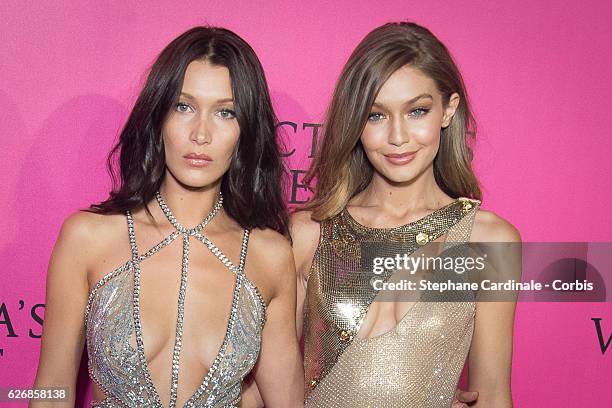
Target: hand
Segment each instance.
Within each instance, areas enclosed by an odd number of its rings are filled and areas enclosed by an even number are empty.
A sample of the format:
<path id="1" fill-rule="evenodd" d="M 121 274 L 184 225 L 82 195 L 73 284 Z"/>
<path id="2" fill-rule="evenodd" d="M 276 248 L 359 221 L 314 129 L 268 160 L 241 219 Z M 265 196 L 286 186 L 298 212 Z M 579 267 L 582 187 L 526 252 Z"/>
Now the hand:
<path id="1" fill-rule="evenodd" d="M 476 401 L 478 397 L 478 391 L 464 391 L 457 389 L 455 393 L 454 399 L 451 408 L 468 408 L 467 403 L 471 403 Z"/>

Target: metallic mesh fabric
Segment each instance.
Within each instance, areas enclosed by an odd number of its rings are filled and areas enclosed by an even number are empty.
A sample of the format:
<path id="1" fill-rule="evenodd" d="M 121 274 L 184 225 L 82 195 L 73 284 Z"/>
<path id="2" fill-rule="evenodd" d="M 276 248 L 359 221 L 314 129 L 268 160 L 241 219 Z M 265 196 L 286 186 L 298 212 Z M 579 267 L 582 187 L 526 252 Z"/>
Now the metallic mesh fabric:
<path id="1" fill-rule="evenodd" d="M 392 330 L 373 338 L 359 338 L 359 330 L 377 293 L 371 284 L 372 272 L 363 267 L 363 261 L 374 254 L 364 253 L 373 248 L 382 248 L 384 244 L 401 243 L 406 253 L 411 254 L 438 238 L 446 238 L 442 249 L 450 251 L 469 240 L 474 216 L 480 205 L 480 201 L 461 198 L 410 224 L 394 228 L 372 228 L 361 225 L 353 219 L 346 209 L 336 216 L 321 223 L 321 236 L 308 279 L 304 311 L 304 354 L 306 407 L 328 408 L 335 407 L 450 407 L 457 382 L 468 352 L 473 330 L 475 306 L 473 294 L 458 293 L 456 298 L 437 302 L 435 297 L 421 297 Z M 385 271 L 379 276 L 385 281 L 390 281 L 395 271 Z M 444 280 L 444 275 L 434 270 L 435 279 Z M 377 243 L 383 245 L 369 246 L 365 243 Z"/>

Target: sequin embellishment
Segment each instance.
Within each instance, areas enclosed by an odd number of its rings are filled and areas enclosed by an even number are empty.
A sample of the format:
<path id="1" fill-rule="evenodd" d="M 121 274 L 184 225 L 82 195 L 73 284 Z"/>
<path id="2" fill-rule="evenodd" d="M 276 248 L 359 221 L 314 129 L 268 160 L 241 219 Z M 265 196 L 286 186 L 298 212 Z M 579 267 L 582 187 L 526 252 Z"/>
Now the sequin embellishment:
<path id="1" fill-rule="evenodd" d="M 145 253 L 140 255 L 137 248 L 132 213 L 127 211 L 127 221 L 132 258 L 122 266 L 104 276 L 95 286 L 89 296 L 85 317 L 90 376 L 105 395 L 105 399 L 93 402 L 92 407 L 162 407 L 158 393 L 152 381 L 145 358 L 140 310 L 141 272 L 140 263 L 182 236 L 183 250 L 174 347 L 172 357 L 170 395 L 169 407 L 175 408 L 177 404 L 177 393 L 180 376 L 179 368 L 183 329 L 185 299 L 189 266 L 190 237 L 197 239 L 236 276 L 229 319 L 223 342 L 204 379 L 193 395 L 183 405 L 188 408 L 203 407 L 237 407 L 240 401 L 241 381 L 250 372 L 256 361 L 260 350 L 261 334 L 265 320 L 266 306 L 257 288 L 244 274 L 244 266 L 250 231 L 244 230 L 239 265 L 235 266 L 201 231 L 223 207 L 221 194 L 210 214 L 196 227 L 187 229 L 178 222 L 158 192 L 156 198 L 160 207 L 175 231 Z M 135 337 L 135 349 L 129 341 Z"/>

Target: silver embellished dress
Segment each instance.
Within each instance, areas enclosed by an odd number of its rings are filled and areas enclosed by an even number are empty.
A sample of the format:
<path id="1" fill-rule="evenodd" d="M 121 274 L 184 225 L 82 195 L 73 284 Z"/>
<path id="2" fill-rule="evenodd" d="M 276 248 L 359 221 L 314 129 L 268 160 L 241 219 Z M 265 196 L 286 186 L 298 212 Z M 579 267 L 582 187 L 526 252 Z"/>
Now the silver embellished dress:
<path id="1" fill-rule="evenodd" d="M 222 207 L 221 194 L 212 212 L 196 227 L 189 229 L 179 224 L 158 192 L 156 197 L 161 209 L 176 230 L 145 253 L 140 253 L 136 243 L 133 216 L 127 211 L 127 223 L 132 256 L 125 264 L 105 275 L 95 286 L 89 296 L 85 317 L 86 336 L 90 377 L 105 395 L 103 400 L 93 402 L 91 407 L 162 407 L 161 400 L 150 375 L 144 349 L 140 306 L 141 276 L 141 262 L 150 257 L 177 239 L 182 239 L 183 246 L 175 338 L 172 361 L 170 396 L 170 407 L 176 407 L 179 376 L 179 365 L 182 340 L 185 300 L 189 267 L 190 236 L 199 241 L 219 259 L 235 276 L 235 281 L 230 315 L 223 342 L 210 368 L 200 386 L 183 407 L 237 407 L 240 401 L 241 381 L 253 368 L 260 350 L 261 335 L 265 319 L 266 306 L 257 288 L 243 273 L 249 235 L 249 230 L 244 230 L 239 266 L 234 265 L 201 231 Z"/>

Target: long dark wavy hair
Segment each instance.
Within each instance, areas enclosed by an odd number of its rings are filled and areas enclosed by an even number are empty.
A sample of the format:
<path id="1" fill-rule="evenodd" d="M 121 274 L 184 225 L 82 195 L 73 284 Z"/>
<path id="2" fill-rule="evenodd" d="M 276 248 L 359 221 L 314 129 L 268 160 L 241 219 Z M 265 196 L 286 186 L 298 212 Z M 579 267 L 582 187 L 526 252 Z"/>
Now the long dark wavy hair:
<path id="1" fill-rule="evenodd" d="M 240 137 L 232 157 L 229 169 L 224 175 L 221 184 L 225 211 L 244 228 L 270 228 L 288 236 L 288 214 L 284 198 L 284 183 L 286 171 L 280 155 L 281 147 L 276 136 L 276 117 L 273 110 L 263 69 L 254 51 L 242 38 L 227 29 L 215 27 L 194 27 L 176 38 L 164 49 L 153 64 L 145 84 L 125 125 L 120 134 L 119 140 L 108 156 L 107 165 L 113 184 L 113 188 L 108 199 L 90 207 L 89 211 L 104 214 L 117 214 L 143 206 L 148 210 L 147 205 L 162 184 L 166 168 L 162 130 L 163 124 L 178 100 L 187 67 L 193 60 L 203 60 L 215 65 L 227 67 L 230 74 L 237 120 L 240 128 Z"/>

